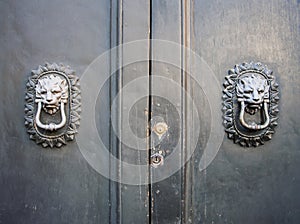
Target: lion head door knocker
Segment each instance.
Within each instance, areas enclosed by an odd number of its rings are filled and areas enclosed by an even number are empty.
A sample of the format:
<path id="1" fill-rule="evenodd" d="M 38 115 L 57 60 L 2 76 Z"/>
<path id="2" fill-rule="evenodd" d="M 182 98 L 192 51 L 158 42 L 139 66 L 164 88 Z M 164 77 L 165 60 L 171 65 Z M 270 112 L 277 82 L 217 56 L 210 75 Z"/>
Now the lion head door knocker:
<path id="1" fill-rule="evenodd" d="M 272 73 L 266 66 L 259 63 L 252 63 L 245 63 L 235 66 L 234 69 L 229 70 L 228 74 L 225 78 L 224 87 L 223 104 L 224 122 L 225 130 L 228 134 L 229 138 L 243 146 L 249 147 L 262 145 L 266 141 L 270 140 L 274 133 L 274 129 L 277 125 L 278 113 L 278 105 L 279 95 L 278 86 Z"/>
<path id="2" fill-rule="evenodd" d="M 28 81 L 26 86 L 27 88 L 25 110 L 25 123 L 31 138 L 44 147 L 60 147 L 66 144 L 66 141 L 74 140 L 73 139 L 79 125 L 80 101 L 80 94 L 79 79 L 75 76 L 75 72 L 68 67 L 61 64 L 60 65 L 47 63 L 45 66 L 39 66 L 37 70 L 33 70 L 31 76 Z"/>

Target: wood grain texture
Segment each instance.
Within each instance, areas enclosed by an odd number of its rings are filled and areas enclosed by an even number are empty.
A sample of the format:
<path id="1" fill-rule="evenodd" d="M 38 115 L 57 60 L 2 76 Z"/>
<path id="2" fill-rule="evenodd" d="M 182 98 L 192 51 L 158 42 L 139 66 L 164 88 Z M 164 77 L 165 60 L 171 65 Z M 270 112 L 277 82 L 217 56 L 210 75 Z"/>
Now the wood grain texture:
<path id="1" fill-rule="evenodd" d="M 259 61 L 267 65 L 273 70 L 279 84 L 281 93 L 279 125 L 272 140 L 264 145 L 256 149 L 244 149 L 225 138 L 222 146 L 217 156 L 211 165 L 204 172 L 200 173 L 195 165 L 193 177 L 192 198 L 196 199 L 193 203 L 193 222 L 198 223 L 296 223 L 300 216 L 299 208 L 300 208 L 298 191 L 300 183 L 297 173 L 299 166 L 299 112 L 299 76 L 299 1 L 219 1 L 194 1 L 192 6 L 191 29 L 192 48 L 209 64 L 221 84 L 227 71 L 235 64 L 245 61 Z M 200 155 L 195 154 L 194 161 L 197 161 Z"/>
<path id="2" fill-rule="evenodd" d="M 181 164 L 181 144 L 182 146 L 181 124 L 183 117 L 181 116 L 182 110 L 182 92 L 181 88 L 182 82 L 182 73 L 180 69 L 181 65 L 181 48 L 172 50 L 172 58 L 176 59 L 178 68 L 165 62 L 155 60 L 161 55 L 169 56 L 171 52 L 167 52 L 154 42 L 152 45 L 152 59 L 151 76 L 152 80 L 151 85 L 151 117 L 161 117 L 169 127 L 168 136 L 161 142 L 163 143 L 156 145 L 152 140 L 151 145 L 152 154 L 160 150 L 166 153 L 166 159 L 171 154 L 176 155 L 172 158 L 177 164 Z M 151 223 L 179 223 L 182 221 L 181 208 L 181 189 L 181 170 L 164 180 L 156 183 L 151 183 Z M 152 15 L 151 34 L 152 39 L 157 39 L 166 40 L 181 44 L 181 1 L 170 1 L 152 0 Z M 168 169 L 169 164 L 165 164 L 157 168 L 151 168 L 150 173 L 152 181 L 156 178 L 163 169 Z M 169 85 L 155 78 L 158 76 L 163 77 L 169 80 Z M 175 85 L 171 85 L 171 82 L 177 83 L 177 87 L 174 88 Z M 179 150 L 175 151 L 175 145 L 178 145 Z M 165 99 L 159 98 L 163 96 L 168 96 Z M 178 116 L 171 115 L 178 113 Z"/>
<path id="3" fill-rule="evenodd" d="M 2 103 L 0 111 L 0 212 L 0 223 L 108 223 L 109 213 L 108 193 L 109 181 L 92 169 L 82 156 L 75 141 L 69 144 L 60 150 L 48 150 L 42 148 L 29 139 L 24 126 L 24 107 L 25 85 L 31 70 L 47 61 L 68 64 L 80 76 L 95 57 L 109 49 L 109 40 L 110 36 L 109 27 L 109 1 L 92 1 L 87 4 L 80 1 L 1 1 L 0 5 L 2 31 L 0 37 L 1 47 L 0 78 L 0 96 Z M 103 131 L 109 127 L 107 114 L 102 114 L 100 130 L 103 134 L 103 140 L 108 144 L 108 134 Z M 108 108 L 109 98 L 105 99 L 102 106 Z"/>
<path id="4" fill-rule="evenodd" d="M 13 0 L 0 2 L 1 21 L 0 88 L 1 107 L 0 117 L 0 223 L 198 223 L 242 223 L 273 224 L 298 223 L 300 218 L 300 180 L 299 175 L 300 161 L 299 64 L 300 38 L 299 1 L 293 0 L 172 0 L 151 0 L 73 1 L 17 1 Z M 154 182 L 160 171 L 169 167 L 163 166 L 140 172 L 136 177 L 141 183 L 134 186 L 111 181 L 93 170 L 82 156 L 74 141 L 59 151 L 42 149 L 29 139 L 24 126 L 23 116 L 25 83 L 30 71 L 45 61 L 68 64 L 81 76 L 85 69 L 97 56 L 115 46 L 140 39 L 150 40 L 140 49 L 147 60 L 125 65 L 133 53 L 121 49 L 117 55 L 111 55 L 110 62 L 104 66 L 107 71 L 112 71 L 121 66 L 101 91 L 96 106 L 96 125 L 103 141 L 112 154 L 122 161 L 132 164 L 148 165 L 150 154 L 155 152 L 154 148 L 165 151 L 167 157 L 176 145 L 180 146 L 174 157 L 177 164 L 182 165 L 182 169 L 160 182 Z M 221 98 L 211 103 L 203 89 L 188 73 L 195 72 L 195 63 L 190 57 L 188 50 L 175 48 L 168 52 L 163 52 L 159 45 L 150 42 L 151 38 L 166 40 L 181 44 L 199 55 L 209 66 L 221 87 L 228 69 L 244 61 L 260 61 L 273 70 L 280 87 L 280 113 L 279 124 L 273 139 L 259 148 L 245 149 L 225 137 L 217 155 L 211 164 L 203 171 L 198 170 L 211 130 L 211 121 L 219 112 L 211 111 L 211 104 L 222 104 Z M 157 145 L 154 136 L 147 140 L 151 127 L 149 120 L 159 116 L 169 125 L 168 136 L 161 144 Z M 110 175 L 122 178 L 130 175 L 120 161 L 115 162 L 109 161 Z M 171 54 L 177 60 L 179 67 L 154 60 L 158 54 Z M 122 94 L 115 110 L 111 111 L 111 105 L 116 96 L 131 84 L 130 95 Z M 116 126 L 121 134 L 120 138 L 116 136 L 110 122 L 110 115 L 117 117 Z M 137 136 L 130 147 L 124 143 L 129 130 Z M 157 76 L 173 81 L 183 88 L 177 88 L 158 81 Z M 197 139 L 196 151 L 185 165 L 183 162 Z M 130 130 L 125 129 L 122 122 L 129 118 Z M 134 143 L 139 138 L 146 139 L 142 144 Z M 193 104 L 187 101 L 187 95 L 192 96 Z M 199 122 L 200 134 L 194 131 Z M 150 185 L 143 184 L 146 180 L 153 181 Z M 144 78 L 144 83 L 135 82 L 140 78 Z M 110 75 L 100 70 L 98 75 Z M 203 77 L 207 75 L 200 72 L 196 76 Z M 130 102 L 135 98 L 139 98 L 138 102 Z M 166 98 L 158 97 L 163 92 Z"/>
<path id="5" fill-rule="evenodd" d="M 121 140 L 123 143 L 121 147 L 121 160 L 130 164 L 141 165 L 147 165 L 149 154 L 147 149 L 148 145 L 146 136 L 147 134 L 148 118 L 147 109 L 149 104 L 148 97 L 140 97 L 149 95 L 149 45 L 147 42 L 142 46 L 138 45 L 135 49 L 140 56 L 148 60 L 139 62 L 135 62 L 128 64 L 123 64 L 121 76 L 122 76 L 122 85 L 119 90 L 122 94 L 122 104 L 121 108 L 122 118 L 122 123 L 129 122 L 131 130 L 124 128 L 125 124 L 121 126 Z M 137 167 L 138 174 L 135 178 L 139 181 L 133 185 L 121 184 L 121 223 L 148 223 L 149 217 L 149 210 L 148 185 L 143 183 L 149 179 L 148 169 L 142 170 Z M 120 30 L 122 37 L 122 43 L 126 43 L 139 40 L 149 39 L 150 15 L 150 5 L 148 1 L 142 0 L 122 0 L 122 29 Z M 121 53 L 123 62 L 129 61 L 134 52 L 123 50 Z M 121 176 L 126 177 L 135 175 L 126 171 L 121 166 Z M 125 138 L 133 129 L 134 138 Z M 139 82 L 137 78 L 143 78 L 144 82 Z M 128 146 L 127 141 L 131 142 L 131 146 Z M 122 92 L 128 87 L 128 91 Z M 144 139 L 140 143 L 139 138 Z"/>

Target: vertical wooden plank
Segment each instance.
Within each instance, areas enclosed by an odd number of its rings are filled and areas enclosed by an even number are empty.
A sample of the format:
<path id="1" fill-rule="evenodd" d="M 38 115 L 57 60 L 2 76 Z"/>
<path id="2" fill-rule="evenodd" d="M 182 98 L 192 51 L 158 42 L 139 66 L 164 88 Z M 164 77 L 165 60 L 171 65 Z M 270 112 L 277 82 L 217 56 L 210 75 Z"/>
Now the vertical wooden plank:
<path id="1" fill-rule="evenodd" d="M 151 139 L 151 154 L 160 153 L 165 157 L 165 161 L 163 165 L 156 167 L 151 167 L 150 173 L 151 175 L 151 189 L 150 193 L 151 201 L 151 223 L 180 223 L 182 220 L 182 206 L 181 198 L 182 200 L 181 170 L 175 173 L 166 177 L 163 181 L 156 182 L 160 175 L 170 168 L 173 163 L 180 166 L 181 162 L 182 135 L 181 131 L 182 123 L 182 95 L 181 48 L 175 45 L 180 45 L 182 40 L 181 25 L 181 1 L 152 0 L 152 20 L 151 39 L 160 39 L 174 42 L 175 47 L 170 51 L 162 45 L 155 41 L 152 42 L 151 85 L 151 116 L 152 126 L 159 122 L 165 122 L 168 127 L 167 136 L 161 142 L 157 141 L 157 135 L 152 132 Z M 157 61 L 158 58 L 163 58 L 163 56 L 172 58 L 176 65 L 172 65 L 163 61 Z M 168 159 L 172 154 L 172 163 Z M 180 146 L 175 150 L 175 146 Z"/>
<path id="2" fill-rule="evenodd" d="M 120 154 L 121 146 L 119 139 L 112 127 L 114 125 L 118 129 L 120 129 L 120 122 L 121 116 L 120 114 L 121 108 L 119 105 L 119 101 L 117 107 L 112 108 L 113 101 L 117 95 L 120 87 L 121 80 L 121 72 L 118 68 L 122 62 L 120 60 L 119 51 L 114 51 L 110 53 L 110 111 L 111 117 L 117 118 L 114 120 L 110 119 L 111 123 L 109 130 L 110 134 L 110 153 L 116 157 L 116 158 L 120 158 Z M 116 47 L 122 43 L 122 28 L 122 0 L 110 0 L 110 47 L 111 49 Z M 109 182 L 109 194 L 110 210 L 109 223 L 121 223 L 121 190 L 119 182 L 111 180 Z M 120 164 L 117 160 L 113 161 L 109 160 L 110 170 L 110 177 L 120 177 Z"/>
<path id="3" fill-rule="evenodd" d="M 126 44 L 131 41 L 131 47 L 122 46 L 121 57 L 122 67 L 120 71 L 120 77 L 121 81 L 119 91 L 121 95 L 121 119 L 120 125 L 121 131 L 120 142 L 121 140 L 120 157 L 121 162 L 120 171 L 121 179 L 124 183 L 120 185 L 121 189 L 121 223 L 148 223 L 149 217 L 148 178 L 148 169 L 140 169 L 140 166 L 147 166 L 148 159 L 147 140 L 147 120 L 148 116 L 147 111 L 148 106 L 149 82 L 149 46 L 150 6 L 149 1 L 143 0 L 120 0 L 122 11 L 120 17 L 120 44 Z M 126 163 L 136 166 L 135 174 L 131 172 Z M 132 57 L 138 55 L 144 60 L 141 62 L 139 57 L 132 61 Z M 146 39 L 141 45 L 139 41 Z M 129 126 L 125 125 L 129 122 Z M 135 44 L 134 41 L 139 42 Z"/>
<path id="4" fill-rule="evenodd" d="M 184 119 L 183 126 L 183 141 L 182 154 L 183 161 L 187 161 L 182 168 L 182 223 L 195 223 L 193 219 L 193 198 L 191 197 L 193 188 L 193 181 L 192 177 L 193 171 L 193 164 L 190 157 L 190 151 L 193 146 L 191 139 L 199 137 L 193 132 L 194 119 L 199 119 L 199 117 L 193 117 L 193 111 L 198 108 L 194 108 L 194 104 L 190 102 L 187 98 L 189 95 L 195 101 L 192 89 L 193 85 L 193 80 L 190 75 L 191 75 L 191 51 L 190 53 L 191 45 L 191 19 L 192 15 L 191 6 L 191 0 L 182 1 L 182 43 L 183 47 L 182 56 L 183 81 L 182 85 L 184 89 L 183 100 L 182 104 L 183 108 L 182 115 Z"/>

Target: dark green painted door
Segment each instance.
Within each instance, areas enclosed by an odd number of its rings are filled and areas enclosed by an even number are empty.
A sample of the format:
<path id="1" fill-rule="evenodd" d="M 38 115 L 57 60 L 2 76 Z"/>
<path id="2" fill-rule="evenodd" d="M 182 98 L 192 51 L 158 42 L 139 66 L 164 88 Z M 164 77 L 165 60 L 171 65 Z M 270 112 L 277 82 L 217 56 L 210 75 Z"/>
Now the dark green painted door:
<path id="1" fill-rule="evenodd" d="M 283 1 L 205 0 L 141 0 L 33 1 L 0 1 L 1 16 L 1 72 L 0 95 L 2 103 L 0 113 L 0 223 L 223 223 L 298 223 L 300 219 L 300 182 L 298 171 L 300 167 L 299 140 L 299 40 L 299 2 L 295 0 Z M 64 63 L 73 68 L 81 79 L 82 103 L 82 123 L 75 141 L 69 143 L 61 149 L 45 149 L 30 140 L 24 125 L 25 85 L 32 69 L 46 62 Z M 256 148 L 243 148 L 226 137 L 222 123 L 222 84 L 229 68 L 245 61 L 260 61 L 274 71 L 280 89 L 279 114 L 278 126 L 272 140 Z M 94 121 L 94 127 L 86 125 L 85 121 Z M 103 144 L 99 144 L 94 135 L 99 136 Z M 95 103 L 89 101 L 96 95 Z M 89 117 L 90 111 L 94 111 L 93 117 Z"/>

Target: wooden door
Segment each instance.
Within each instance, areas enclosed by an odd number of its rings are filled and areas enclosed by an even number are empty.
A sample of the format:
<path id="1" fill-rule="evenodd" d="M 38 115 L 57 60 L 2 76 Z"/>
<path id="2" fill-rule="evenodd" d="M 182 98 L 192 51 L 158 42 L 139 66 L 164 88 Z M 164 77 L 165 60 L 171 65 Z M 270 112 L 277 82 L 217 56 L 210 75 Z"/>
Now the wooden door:
<path id="1" fill-rule="evenodd" d="M 300 217 L 299 179 L 297 171 L 299 167 L 299 77 L 299 1 L 260 1 L 228 0 L 224 1 L 136 0 L 43 1 L 2 1 L 0 5 L 1 15 L 1 74 L 0 95 L 2 103 L 0 117 L 0 223 L 264 223 L 297 223 Z M 42 147 L 30 139 L 24 124 L 24 99 L 26 91 L 26 83 L 31 71 L 46 62 L 66 64 L 76 71 L 81 83 L 81 124 L 75 139 L 59 149 Z M 271 140 L 258 147 L 243 147 L 228 139 L 223 127 L 222 108 L 223 83 L 228 70 L 241 63 L 251 61 L 265 63 L 274 72 L 280 93 L 278 125 Z"/>
<path id="2" fill-rule="evenodd" d="M 174 41 L 183 45 L 178 57 L 181 61 L 181 70 L 167 70 L 168 64 L 159 67 L 153 62 L 152 76 L 158 73 L 178 82 L 183 87 L 181 91 L 169 90 L 171 99 L 175 94 L 180 106 L 179 110 L 183 119 L 172 125 L 180 127 L 179 145 L 181 144 L 180 157 L 183 162 L 192 149 L 192 141 L 197 137 L 197 145 L 190 160 L 182 165 L 182 169 L 165 180 L 151 185 L 151 196 L 152 202 L 151 223 L 297 223 L 299 219 L 299 180 L 297 173 L 299 166 L 299 116 L 297 112 L 299 108 L 299 80 L 298 76 L 299 70 L 299 2 L 295 1 L 187 1 L 158 1 L 152 0 L 152 38 Z M 227 138 L 227 134 L 222 137 L 219 147 L 219 123 L 223 113 L 218 107 L 222 107 L 222 87 L 228 70 L 233 68 L 235 64 L 252 61 L 266 64 L 273 71 L 279 86 L 279 114 L 278 125 L 271 140 L 258 147 L 243 147 Z M 214 138 L 213 142 L 218 152 L 209 147 L 210 137 Z M 199 122 L 195 121 L 195 113 L 190 111 L 196 108 L 198 112 Z M 197 122 L 199 126 L 199 136 L 194 126 Z M 193 103 L 187 103 L 187 99 L 190 94 Z M 198 65 L 197 58 L 207 65 Z M 158 113 L 157 108 L 153 106 L 154 115 Z M 154 44 L 153 55 L 158 51 Z M 161 84 L 153 82 L 153 86 Z M 156 171 L 151 170 L 154 176 Z M 160 87 L 167 89 L 166 85 Z M 214 75 L 215 81 L 211 80 Z"/>

